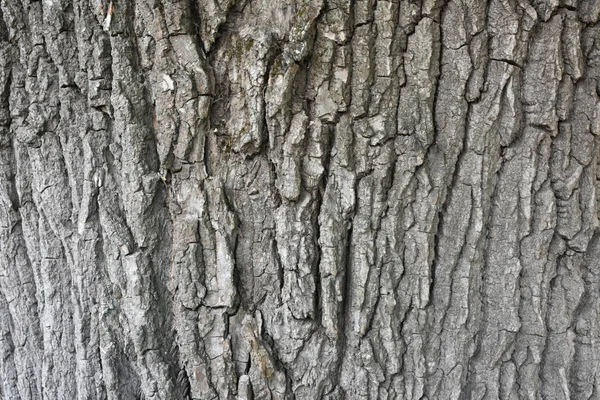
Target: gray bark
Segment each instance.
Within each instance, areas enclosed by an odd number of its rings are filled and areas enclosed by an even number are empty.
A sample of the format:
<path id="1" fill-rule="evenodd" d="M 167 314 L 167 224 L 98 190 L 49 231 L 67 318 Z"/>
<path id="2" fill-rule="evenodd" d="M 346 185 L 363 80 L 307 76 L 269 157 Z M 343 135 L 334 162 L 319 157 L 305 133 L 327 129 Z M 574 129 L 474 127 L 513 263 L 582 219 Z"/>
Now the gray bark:
<path id="1" fill-rule="evenodd" d="M 0 399 L 596 399 L 600 398 L 600 234 L 598 218 L 600 107 L 600 0 L 21 0 L 2 0 L 0 19 Z"/>

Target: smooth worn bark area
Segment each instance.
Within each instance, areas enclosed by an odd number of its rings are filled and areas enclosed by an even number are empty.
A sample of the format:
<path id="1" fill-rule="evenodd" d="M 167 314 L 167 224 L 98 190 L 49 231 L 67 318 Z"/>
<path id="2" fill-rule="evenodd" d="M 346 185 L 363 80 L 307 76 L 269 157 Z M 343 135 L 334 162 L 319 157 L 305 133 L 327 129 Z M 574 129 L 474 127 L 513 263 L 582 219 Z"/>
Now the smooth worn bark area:
<path id="1" fill-rule="evenodd" d="M 328 399 L 598 399 L 600 394 L 600 235 L 598 215 L 600 108 L 600 0 L 2 0 L 0 19 L 0 399 Z"/>

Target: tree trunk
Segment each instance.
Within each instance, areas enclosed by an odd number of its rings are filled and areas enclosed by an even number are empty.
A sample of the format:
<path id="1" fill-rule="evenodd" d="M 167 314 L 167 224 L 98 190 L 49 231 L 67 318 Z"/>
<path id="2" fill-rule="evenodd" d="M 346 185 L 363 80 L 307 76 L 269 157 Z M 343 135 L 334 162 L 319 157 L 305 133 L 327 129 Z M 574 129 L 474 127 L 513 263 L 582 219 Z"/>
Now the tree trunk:
<path id="1" fill-rule="evenodd" d="M 0 19 L 0 399 L 331 399 L 599 399 L 600 395 L 600 234 L 598 219 L 600 108 L 600 0 L 266 0 L 2 0 Z"/>

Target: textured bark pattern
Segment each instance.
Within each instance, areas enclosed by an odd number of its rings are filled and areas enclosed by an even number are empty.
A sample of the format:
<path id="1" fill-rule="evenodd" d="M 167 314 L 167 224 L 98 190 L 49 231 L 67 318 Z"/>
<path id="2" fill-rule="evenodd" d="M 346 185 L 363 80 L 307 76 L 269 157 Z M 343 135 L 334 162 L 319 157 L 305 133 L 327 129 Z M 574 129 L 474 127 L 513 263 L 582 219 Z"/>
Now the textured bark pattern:
<path id="1" fill-rule="evenodd" d="M 0 31 L 0 398 L 9 399 L 597 399 L 600 395 L 600 237 L 597 202 L 600 122 L 600 0 L 41 0 L 1 0 Z"/>

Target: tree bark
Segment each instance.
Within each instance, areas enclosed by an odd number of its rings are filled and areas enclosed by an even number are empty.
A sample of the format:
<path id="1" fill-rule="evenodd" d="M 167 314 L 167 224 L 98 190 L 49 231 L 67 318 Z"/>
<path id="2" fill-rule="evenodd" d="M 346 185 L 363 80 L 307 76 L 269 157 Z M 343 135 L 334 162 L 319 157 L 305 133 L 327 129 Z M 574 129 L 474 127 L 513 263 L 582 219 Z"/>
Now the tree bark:
<path id="1" fill-rule="evenodd" d="M 600 0 L 2 0 L 0 19 L 0 399 L 328 399 L 595 399 L 600 397 L 600 239 L 598 216 L 600 108 Z"/>

